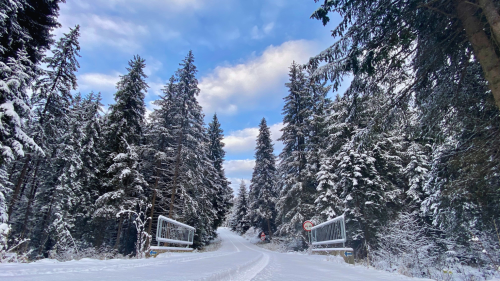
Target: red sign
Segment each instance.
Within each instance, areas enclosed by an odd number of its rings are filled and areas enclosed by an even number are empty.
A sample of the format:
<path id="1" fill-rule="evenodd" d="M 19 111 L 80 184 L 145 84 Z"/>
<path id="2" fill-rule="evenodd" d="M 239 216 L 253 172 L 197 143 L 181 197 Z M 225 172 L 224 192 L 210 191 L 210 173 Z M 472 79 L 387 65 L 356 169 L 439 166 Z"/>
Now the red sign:
<path id="1" fill-rule="evenodd" d="M 265 240 L 266 236 L 264 232 L 262 232 L 260 236 L 260 238 L 263 242 Z"/>
<path id="2" fill-rule="evenodd" d="M 311 231 L 312 227 L 314 226 L 312 222 L 308 221 L 305 221 L 303 224 L 303 229 L 306 231 Z"/>

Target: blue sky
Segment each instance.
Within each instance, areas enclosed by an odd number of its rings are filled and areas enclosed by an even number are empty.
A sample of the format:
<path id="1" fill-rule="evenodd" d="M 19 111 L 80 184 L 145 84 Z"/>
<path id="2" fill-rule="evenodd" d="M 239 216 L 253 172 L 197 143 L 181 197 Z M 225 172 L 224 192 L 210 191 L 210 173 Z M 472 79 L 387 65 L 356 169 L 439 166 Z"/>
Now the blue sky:
<path id="1" fill-rule="evenodd" d="M 102 92 L 104 106 L 112 104 L 115 87 L 120 75 L 125 73 L 128 61 L 137 54 L 146 59 L 146 72 L 150 88 L 146 97 L 147 110 L 153 110 L 151 101 L 155 100 L 168 79 L 175 71 L 190 49 L 194 52 L 201 92 L 198 100 L 203 107 L 207 124 L 216 111 L 225 133 L 226 153 L 225 171 L 235 188 L 242 179 L 248 181 L 251 177 L 257 127 L 262 117 L 266 118 L 271 128 L 273 140 L 279 138 L 282 118 L 281 112 L 283 104 L 282 98 L 288 93 L 284 85 L 288 78 L 288 68 L 293 60 L 303 64 L 312 56 L 331 45 L 334 41 L 330 33 L 338 19 L 334 19 L 325 28 L 319 21 L 308 18 L 319 5 L 312 0 L 249 0 L 245 1 L 227 0 L 73 0 L 61 5 L 59 20 L 64 27 L 55 31 L 57 37 L 78 23 L 81 28 L 81 49 L 80 68 L 77 74 L 80 93 Z M 275 142 L 275 152 L 278 153 L 282 146 L 280 142 Z"/>

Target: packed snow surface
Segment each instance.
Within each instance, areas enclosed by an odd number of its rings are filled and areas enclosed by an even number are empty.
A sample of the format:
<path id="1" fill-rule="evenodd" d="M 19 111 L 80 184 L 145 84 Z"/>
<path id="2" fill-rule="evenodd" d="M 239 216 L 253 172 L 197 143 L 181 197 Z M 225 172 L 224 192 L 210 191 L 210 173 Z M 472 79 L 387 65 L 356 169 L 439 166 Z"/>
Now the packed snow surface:
<path id="1" fill-rule="evenodd" d="M 89 281 L 94 280 L 247 280 L 355 280 L 361 281 L 424 280 L 367 268 L 362 266 L 354 266 L 339 262 L 329 261 L 326 256 L 300 254 L 294 253 L 279 253 L 260 248 L 225 228 L 219 228 L 218 232 L 223 244 L 217 251 L 200 253 L 167 253 L 158 255 L 157 258 L 124 260 L 124 259 L 105 260 L 85 259 L 76 261 L 62 262 L 47 260 L 26 264 L 0 264 L 0 280 L 38 280 L 42 281 L 73 280 Z"/>

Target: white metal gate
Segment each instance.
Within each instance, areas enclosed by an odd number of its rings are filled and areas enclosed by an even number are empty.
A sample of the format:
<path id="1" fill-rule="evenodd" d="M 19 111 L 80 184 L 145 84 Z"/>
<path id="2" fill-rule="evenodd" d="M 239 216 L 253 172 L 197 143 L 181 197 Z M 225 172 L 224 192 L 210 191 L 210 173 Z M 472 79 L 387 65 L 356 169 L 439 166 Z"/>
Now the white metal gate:
<path id="1" fill-rule="evenodd" d="M 194 227 L 184 224 L 161 215 L 158 218 L 158 223 L 156 233 L 156 241 L 158 242 L 158 246 L 152 246 L 151 249 L 154 250 L 163 250 L 192 251 L 193 249 L 188 247 L 193 244 L 195 229 Z M 174 244 L 186 245 L 185 247 L 173 246 L 160 246 L 160 242 Z"/>
<path id="2" fill-rule="evenodd" d="M 313 251 L 353 251 L 353 248 L 345 248 L 346 236 L 345 223 L 345 219 L 343 215 L 327 221 L 315 226 L 311 230 L 311 237 L 312 241 Z M 342 247 L 327 247 L 327 245 L 338 245 L 342 243 Z"/>

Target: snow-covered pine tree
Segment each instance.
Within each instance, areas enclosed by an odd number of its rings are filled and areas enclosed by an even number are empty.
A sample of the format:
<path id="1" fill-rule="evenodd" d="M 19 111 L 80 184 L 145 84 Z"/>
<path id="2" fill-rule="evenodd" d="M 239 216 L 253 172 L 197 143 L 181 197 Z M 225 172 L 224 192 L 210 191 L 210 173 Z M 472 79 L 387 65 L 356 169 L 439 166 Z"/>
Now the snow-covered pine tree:
<path id="1" fill-rule="evenodd" d="M 0 95 L 0 121 L 2 125 L 0 131 L 0 173 L 6 174 L 6 161 L 10 162 L 15 157 L 23 158 L 26 152 L 32 152 L 43 153 L 28 133 L 25 124 L 30 118 L 31 105 L 26 91 L 30 87 L 32 82 L 40 73 L 39 64 L 45 53 L 53 42 L 50 32 L 53 28 L 58 27 L 57 18 L 60 1 L 8 1 L 0 3 L 0 80 L 3 85 Z M 6 198 L 11 194 L 10 187 L 11 175 L 9 175 L 6 182 L 0 183 L 0 223 L 8 221 Z M 11 170 L 11 174 L 15 172 L 15 165 Z"/>
<path id="2" fill-rule="evenodd" d="M 195 236 L 195 248 L 204 245 L 216 235 L 213 222 L 217 215 L 211 201 L 216 191 L 221 189 L 218 173 L 215 169 L 213 163 L 209 158 L 209 141 L 206 129 L 204 125 L 202 109 L 196 98 L 199 93 L 198 82 L 196 78 L 197 69 L 194 63 L 194 56 L 191 50 L 176 71 L 176 93 L 173 104 L 177 114 L 173 132 L 177 139 L 177 144 L 175 148 L 175 162 L 171 171 L 173 175 L 169 215 L 174 218 L 178 218 L 197 229 Z M 180 204 L 174 206 L 178 199 Z"/>
<path id="3" fill-rule="evenodd" d="M 318 184 L 317 177 L 320 167 L 320 163 L 325 145 L 325 140 L 328 139 L 328 134 L 326 128 L 327 124 L 326 120 L 329 115 L 328 110 L 332 101 L 326 96 L 332 86 L 327 86 L 325 81 L 321 82 L 313 75 L 313 71 L 309 69 L 308 73 L 306 86 L 308 91 L 312 94 L 312 102 L 311 117 L 309 121 L 309 137 L 306 143 L 306 176 L 309 181 L 311 181 L 313 186 L 317 188 Z"/>
<path id="4" fill-rule="evenodd" d="M 251 223 L 249 219 L 249 211 L 248 200 L 247 189 L 244 181 L 241 181 L 238 195 L 236 199 L 234 221 L 232 225 L 232 230 L 237 232 L 241 234 L 245 233 L 251 226 Z"/>
<path id="5" fill-rule="evenodd" d="M 343 144 L 350 140 L 352 128 L 348 121 L 349 111 L 349 100 L 345 97 L 341 97 L 337 96 L 327 109 L 325 119 L 326 124 L 324 133 L 326 136 L 323 142 L 319 170 L 316 175 L 318 184 L 317 189 L 317 197 L 315 201 L 316 207 L 316 214 L 314 219 L 319 222 L 325 221 L 341 215 L 344 211 L 344 205 L 342 201 L 341 194 L 343 189 L 339 186 L 335 184 L 339 179 L 333 171 L 336 167 L 336 159 L 335 154 L 339 152 Z"/>
<path id="6" fill-rule="evenodd" d="M 404 184 L 400 179 L 401 167 L 401 160 L 398 156 L 398 138 L 386 133 L 366 129 L 371 116 L 376 115 L 376 111 L 383 100 L 364 95 L 359 95 L 349 90 L 342 98 L 338 97 L 332 104 L 329 110 L 330 114 L 327 119 L 327 132 L 329 136 L 326 141 L 318 177 L 318 195 L 316 200 L 317 218 L 320 222 L 340 215 L 345 214 L 349 244 L 361 255 L 366 255 L 365 249 L 376 246 L 375 236 L 380 226 L 386 223 L 391 210 L 396 212 L 402 190 L 397 188 L 396 182 Z"/>
<path id="7" fill-rule="evenodd" d="M 62 36 L 52 50 L 53 56 L 44 59 L 48 69 L 43 72 L 43 76 L 36 83 L 33 91 L 32 100 L 35 119 L 30 124 L 30 133 L 44 151 L 45 155 L 31 153 L 22 159 L 23 163 L 10 200 L 8 213 L 12 214 L 17 207 L 28 207 L 17 205 L 19 199 L 29 182 L 33 191 L 38 190 L 32 194 L 36 197 L 34 211 L 42 216 L 42 220 L 37 220 L 37 224 L 34 228 L 32 243 L 38 246 L 39 253 L 42 249 L 48 236 L 47 229 L 52 219 L 53 205 L 55 198 L 56 187 L 64 165 L 58 159 L 59 150 L 64 141 L 64 136 L 70 130 L 70 115 L 72 96 L 70 91 L 76 89 L 77 85 L 75 73 L 79 66 L 77 61 L 78 53 L 80 49 L 78 40 L 79 34 L 79 25 Z M 26 213 L 23 208 L 18 208 L 18 215 Z M 15 216 L 15 220 L 20 223 L 19 216 Z"/>
<path id="8" fill-rule="evenodd" d="M 137 55 L 129 62 L 128 73 L 120 77 L 115 95 L 116 103 L 110 106 L 110 112 L 106 119 L 104 131 L 107 153 L 106 170 L 107 178 L 104 183 L 104 189 L 96 201 L 96 210 L 94 214 L 94 219 L 102 222 L 97 232 L 102 232 L 102 228 L 107 227 L 115 221 L 117 215 L 121 209 L 133 209 L 137 204 L 138 200 L 146 200 L 144 190 L 147 184 L 141 172 L 138 150 L 142 140 L 145 123 L 145 106 L 144 99 L 148 86 L 145 80 L 146 76 L 144 72 L 145 60 Z M 120 240 L 125 217 L 119 216 L 117 226 L 116 238 L 108 237 L 108 243 L 114 242 L 115 249 L 120 246 Z M 125 244 L 122 249 L 134 249 L 133 245 Z M 128 239 L 134 244 L 135 239 Z M 131 225 L 130 221 L 125 222 Z"/>
<path id="9" fill-rule="evenodd" d="M 225 144 L 222 142 L 224 135 L 216 114 L 214 114 L 212 122 L 209 125 L 208 131 L 209 141 L 210 158 L 213 162 L 214 167 L 219 175 L 220 185 L 221 189 L 216 191 L 216 195 L 213 199 L 212 203 L 217 212 L 217 217 L 214 221 L 214 228 L 221 226 L 231 208 L 231 200 L 233 197 L 233 192 L 225 175 L 223 167 L 225 152 L 223 148 Z"/>
<path id="10" fill-rule="evenodd" d="M 218 192 L 222 190 L 226 178 L 221 178 L 211 158 L 208 135 L 203 120 L 204 116 L 196 98 L 199 92 L 198 83 L 196 76 L 197 72 L 192 52 L 189 52 L 177 71 L 164 88 L 164 96 L 154 103 L 160 107 L 151 114 L 151 123 L 148 130 L 148 148 L 155 156 L 151 156 L 148 165 L 158 171 L 154 176 L 155 180 L 151 181 L 156 192 L 154 214 L 153 223 L 157 214 L 162 213 L 173 218 L 196 228 L 195 241 L 195 248 L 204 245 L 215 236 L 215 226 L 214 222 L 217 218 L 217 211 L 213 206 L 213 200 Z"/>
<path id="11" fill-rule="evenodd" d="M 48 231 L 49 238 L 54 244 L 50 252 L 50 255 L 60 254 L 65 251 L 78 251 L 72 233 L 76 216 L 82 216 L 76 211 L 84 197 L 82 178 L 83 162 L 81 158 L 82 154 L 82 146 L 84 142 L 85 134 L 84 132 L 85 124 L 80 116 L 83 116 L 82 99 L 79 93 L 73 100 L 73 104 L 71 110 L 68 114 L 68 124 L 67 129 L 61 137 L 62 141 L 57 146 L 53 161 L 59 172 L 59 174 L 55 182 L 55 190 L 52 194 L 54 201 L 51 206 L 53 214 L 50 219 L 51 221 Z"/>
<path id="12" fill-rule="evenodd" d="M 278 229 L 279 235 L 286 236 L 293 239 L 301 237 L 304 242 L 307 239 L 301 227 L 303 222 L 314 216 L 314 198 L 316 188 L 314 176 L 309 174 L 307 170 L 307 144 L 310 140 L 311 130 L 311 118 L 313 114 L 313 101 L 312 92 L 309 88 L 310 86 L 300 66 L 294 62 L 291 66 L 289 74 L 290 80 L 286 85 L 290 93 L 284 98 L 285 102 L 283 110 L 283 128 L 281 129 L 283 133 L 280 139 L 284 144 L 284 148 L 279 157 L 280 161 L 279 170 L 279 180 L 278 184 L 280 193 L 278 205 L 280 224 Z"/>
<path id="13" fill-rule="evenodd" d="M 21 184 L 13 185 L 7 171 L 8 167 L 14 159 L 26 156 L 24 153 L 29 151 L 43 154 L 43 151 L 27 133 L 26 120 L 30 118 L 30 105 L 27 90 L 30 87 L 33 77 L 31 62 L 28 60 L 26 52 L 23 51 L 18 53 L 18 57 L 9 59 L 7 63 L 0 62 L 0 82 L 3 86 L 0 90 L 0 121 L 2 125 L 0 128 L 0 173 L 3 175 L 0 181 L 0 223 L 8 223 L 11 212 L 10 210 L 17 198 L 17 195 L 12 194 L 12 188 L 18 192 Z M 24 175 L 19 175 L 18 181 L 22 180 Z M 27 163 L 25 168 L 24 173 L 28 167 Z M 10 197 L 9 204 L 6 202 Z"/>
<path id="14" fill-rule="evenodd" d="M 45 55 L 45 53 L 54 42 L 52 33 L 50 32 L 61 25 L 56 21 L 59 14 L 59 4 L 64 1 L 60 0 L 50 1 L 24 0 L 5 1 L 0 4 L 1 21 L 0 19 L 0 61 L 7 63 L 10 58 L 15 58 L 20 50 L 25 50 L 28 58 L 34 67 L 38 65 Z"/>
<path id="15" fill-rule="evenodd" d="M 257 137 L 255 153 L 255 164 L 250 185 L 249 198 L 249 214 L 251 225 L 262 230 L 268 232 L 269 237 L 272 237 L 272 233 L 276 230 L 276 226 L 275 222 L 277 213 L 276 208 L 277 195 L 276 186 L 276 159 L 272 142 L 270 130 L 264 117 L 259 124 L 259 133 Z"/>
<path id="16" fill-rule="evenodd" d="M 177 115 L 179 109 L 174 106 L 176 91 L 175 77 L 173 75 L 169 80 L 168 84 L 164 86 L 163 93 L 158 100 L 152 101 L 156 107 L 150 115 L 145 134 L 145 145 L 143 148 L 145 159 L 143 167 L 143 172 L 149 183 L 149 195 L 151 199 L 151 209 L 148 215 L 152 218 L 148 223 L 147 233 L 151 234 L 156 232 L 157 215 L 164 215 L 168 213 L 171 191 L 171 186 L 172 176 L 170 167 L 175 164 L 175 154 L 174 149 L 177 144 L 177 138 L 174 134 L 175 127 L 177 126 L 176 120 Z"/>

